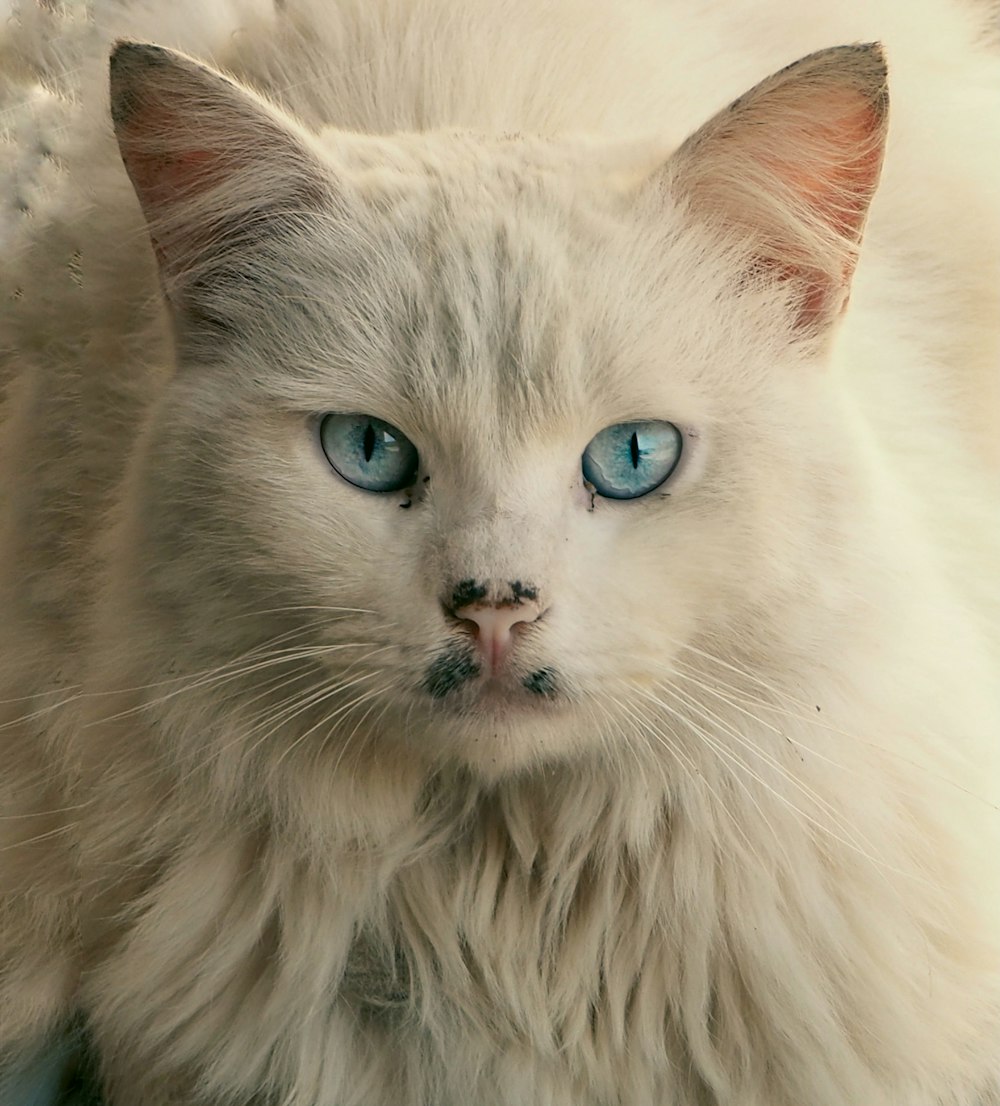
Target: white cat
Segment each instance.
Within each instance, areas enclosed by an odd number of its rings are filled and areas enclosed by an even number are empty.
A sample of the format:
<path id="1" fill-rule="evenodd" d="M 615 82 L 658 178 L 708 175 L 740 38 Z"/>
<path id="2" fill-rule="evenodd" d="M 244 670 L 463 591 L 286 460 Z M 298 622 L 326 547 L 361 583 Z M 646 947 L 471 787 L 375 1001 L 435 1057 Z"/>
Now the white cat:
<path id="1" fill-rule="evenodd" d="M 987 38 L 989 11 L 949 0 L 689 3 L 672 0 L 290 0 L 283 3 L 39 6 L 25 2 L 3 34 L 0 77 L 6 126 L 0 349 L 5 383 L 0 539 L 0 1053 L 8 1065 L 75 1016 L 87 1022 L 109 1106 L 981 1106 L 1000 1103 L 1000 179 L 1000 63 Z"/>

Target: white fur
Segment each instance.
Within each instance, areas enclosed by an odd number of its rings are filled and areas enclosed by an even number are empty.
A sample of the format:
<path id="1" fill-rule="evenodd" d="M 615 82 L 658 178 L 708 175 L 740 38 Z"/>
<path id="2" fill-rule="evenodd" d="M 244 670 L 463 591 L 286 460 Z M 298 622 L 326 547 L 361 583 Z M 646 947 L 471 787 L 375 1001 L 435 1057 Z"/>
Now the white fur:
<path id="1" fill-rule="evenodd" d="M 82 12 L 24 5 L 1 41 L 0 84 L 7 129 L 0 224 L 0 380 L 6 384 L 0 458 L 0 748 L 0 1054 L 12 1055 L 78 1009 L 88 1017 L 114 1106 L 950 1106 L 1000 1104 L 1000 447 L 1000 208 L 995 187 L 1000 68 L 986 41 L 986 11 L 941 0 L 689 4 L 640 0 L 291 0 L 273 12 L 265 3 L 118 5 Z M 810 50 L 876 37 L 887 45 L 892 106 L 889 146 L 846 313 L 825 344 L 801 340 L 780 286 L 735 288 L 733 258 L 671 195 L 674 149 L 733 98 Z M 296 246 L 254 262 L 255 290 L 211 291 L 238 326 L 226 349 L 173 337 L 142 215 L 114 144 L 104 91 L 110 39 L 126 32 L 204 57 L 271 99 L 257 103 L 334 182 L 334 203 L 295 226 Z M 568 697 L 560 707 L 476 715 L 453 713 L 418 691 L 424 668 L 448 635 L 439 600 L 448 581 L 490 577 L 533 581 L 551 606 L 517 663 L 557 668 Z M 433 479 L 408 508 L 341 483 L 319 452 L 309 417 L 331 409 L 379 414 L 413 438 Z M 638 417 L 667 418 L 688 430 L 688 452 L 668 498 L 592 504 L 579 472 L 580 453 L 602 427 Z M 179 303 L 191 274 L 166 260 L 164 282 Z M 289 172 L 275 156 L 259 188 L 276 197 Z M 213 218 L 208 200 L 180 218 Z"/>

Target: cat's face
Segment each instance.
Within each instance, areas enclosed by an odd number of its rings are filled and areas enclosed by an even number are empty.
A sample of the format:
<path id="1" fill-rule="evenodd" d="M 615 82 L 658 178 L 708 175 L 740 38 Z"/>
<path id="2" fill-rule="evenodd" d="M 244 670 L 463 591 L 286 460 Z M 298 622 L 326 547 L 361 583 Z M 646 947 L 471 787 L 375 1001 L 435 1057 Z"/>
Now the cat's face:
<path id="1" fill-rule="evenodd" d="M 741 276 L 734 255 L 653 182 L 635 184 L 633 163 L 616 173 L 581 173 L 578 148 L 442 135 L 396 140 L 337 139 L 325 155 L 338 180 L 337 191 L 226 258 L 177 299 L 182 366 L 158 412 L 140 482 L 152 592 L 175 612 L 184 636 L 218 644 L 219 664 L 236 648 L 300 650 L 312 674 L 297 690 L 316 743 L 380 742 L 463 763 L 490 777 L 556 758 L 600 752 L 615 759 L 668 757 L 679 717 L 698 719 L 681 685 L 702 648 L 757 661 L 762 671 L 805 648 L 843 600 L 831 584 L 853 479 L 829 383 L 820 370 L 821 343 L 802 340 L 790 286 Z"/>

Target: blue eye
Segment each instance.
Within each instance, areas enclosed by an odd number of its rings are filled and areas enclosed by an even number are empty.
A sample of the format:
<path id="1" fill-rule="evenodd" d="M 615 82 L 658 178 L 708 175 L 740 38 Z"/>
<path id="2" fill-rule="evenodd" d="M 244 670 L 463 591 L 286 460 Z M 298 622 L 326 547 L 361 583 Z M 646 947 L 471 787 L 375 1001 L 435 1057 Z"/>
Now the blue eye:
<path id="1" fill-rule="evenodd" d="M 393 492 L 410 486 L 416 481 L 419 464 L 417 449 L 398 429 L 378 418 L 361 414 L 329 414 L 323 416 L 319 430 L 321 447 L 332 467 L 347 482 L 365 490 L 381 493 Z"/>
<path id="2" fill-rule="evenodd" d="M 601 496 L 617 499 L 631 499 L 645 495 L 664 483 L 677 467 L 682 451 L 683 439 L 679 429 L 668 421 L 622 423 L 608 427 L 594 437 L 585 450 L 582 460 L 583 476 Z"/>

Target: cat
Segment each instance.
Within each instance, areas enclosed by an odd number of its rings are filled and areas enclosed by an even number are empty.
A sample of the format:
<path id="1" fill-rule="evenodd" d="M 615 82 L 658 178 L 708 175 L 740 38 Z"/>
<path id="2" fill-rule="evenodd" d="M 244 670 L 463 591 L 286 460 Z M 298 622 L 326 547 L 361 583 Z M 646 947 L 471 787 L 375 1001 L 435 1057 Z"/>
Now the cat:
<path id="1" fill-rule="evenodd" d="M 4 380 L 0 536 L 0 1055 L 9 1070 L 75 1018 L 85 1022 L 107 1106 L 991 1106 L 1000 1103 L 1000 326 L 1000 217 L 996 157 L 1000 75 L 989 7 L 948 0 L 688 4 L 675 0 L 318 0 L 39 5 L 23 0 L 0 50 L 6 142 L 0 347 Z"/>

